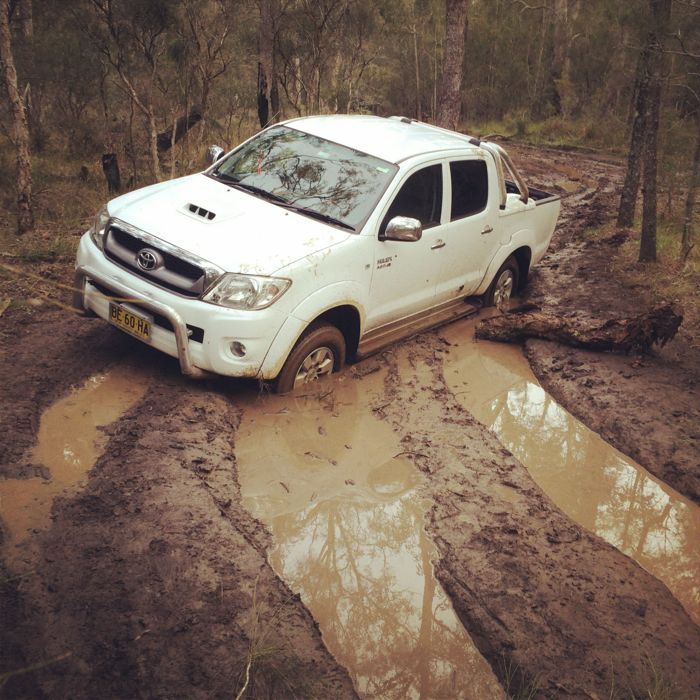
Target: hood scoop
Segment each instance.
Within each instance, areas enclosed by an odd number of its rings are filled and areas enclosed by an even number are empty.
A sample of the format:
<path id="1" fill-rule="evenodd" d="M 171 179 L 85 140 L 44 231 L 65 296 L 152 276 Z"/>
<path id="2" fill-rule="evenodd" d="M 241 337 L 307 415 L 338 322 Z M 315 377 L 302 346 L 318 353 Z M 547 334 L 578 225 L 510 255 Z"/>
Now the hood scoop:
<path id="1" fill-rule="evenodd" d="M 212 221 L 216 218 L 216 213 L 208 210 L 202 207 L 192 203 L 188 203 L 184 208 L 185 212 L 189 214 L 205 220 L 206 221 Z"/>

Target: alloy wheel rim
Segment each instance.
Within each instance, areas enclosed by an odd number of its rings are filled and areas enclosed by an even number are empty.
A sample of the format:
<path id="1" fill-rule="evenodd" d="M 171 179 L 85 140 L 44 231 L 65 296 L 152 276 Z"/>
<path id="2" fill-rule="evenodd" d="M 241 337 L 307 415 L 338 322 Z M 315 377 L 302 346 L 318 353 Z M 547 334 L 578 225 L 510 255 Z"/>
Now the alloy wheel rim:
<path id="1" fill-rule="evenodd" d="M 508 269 L 503 271 L 499 277 L 494 290 L 494 305 L 500 307 L 506 304 L 510 299 L 513 291 L 514 281 L 514 276 L 512 270 Z"/>
<path id="2" fill-rule="evenodd" d="M 294 383 L 294 387 L 317 380 L 332 373 L 334 364 L 334 355 L 332 350 L 325 345 L 310 352 L 301 364 L 297 372 Z"/>

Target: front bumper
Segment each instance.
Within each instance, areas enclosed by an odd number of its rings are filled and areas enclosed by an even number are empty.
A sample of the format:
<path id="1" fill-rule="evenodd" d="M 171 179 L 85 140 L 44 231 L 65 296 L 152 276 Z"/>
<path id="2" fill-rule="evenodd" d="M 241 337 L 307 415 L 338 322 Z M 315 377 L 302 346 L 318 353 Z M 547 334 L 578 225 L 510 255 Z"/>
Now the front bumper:
<path id="1" fill-rule="evenodd" d="M 201 378 L 210 374 L 195 366 L 190 352 L 187 325 L 178 312 L 163 303 L 144 297 L 126 285 L 114 279 L 103 279 L 98 272 L 85 266 L 78 266 L 75 272 L 73 306 L 78 310 L 83 311 L 91 306 L 86 298 L 90 292 L 86 286 L 92 281 L 112 290 L 121 298 L 136 300 L 139 306 L 155 314 L 165 317 L 172 327 L 175 338 L 177 353 L 182 373 L 193 378 Z M 108 305 L 109 298 L 102 295 Z"/>
<path id="2" fill-rule="evenodd" d="M 86 234 L 80 242 L 76 261 L 74 307 L 83 313 L 94 314 L 105 320 L 110 321 L 109 303 L 115 301 L 141 315 L 152 315 L 154 319 L 150 340 L 145 342 L 156 349 L 178 359 L 182 373 L 190 377 L 203 377 L 210 373 L 233 377 L 272 378 L 286 355 L 289 347 L 279 347 L 279 341 L 275 343 L 281 328 L 288 325 L 288 315 L 281 310 L 271 308 L 258 311 L 242 311 L 218 306 L 196 299 L 186 298 L 155 286 L 123 269 L 105 257 Z M 245 346 L 245 356 L 235 355 L 231 347 L 234 342 Z M 274 352 L 269 349 L 275 344 Z"/>

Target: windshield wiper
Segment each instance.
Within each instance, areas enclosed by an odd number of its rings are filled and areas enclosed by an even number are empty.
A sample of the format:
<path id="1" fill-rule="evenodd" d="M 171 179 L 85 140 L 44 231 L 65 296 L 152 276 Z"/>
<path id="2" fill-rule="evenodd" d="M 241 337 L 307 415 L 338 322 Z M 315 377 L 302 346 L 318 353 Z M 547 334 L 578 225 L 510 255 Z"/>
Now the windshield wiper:
<path id="1" fill-rule="evenodd" d="M 264 198 L 279 206 L 327 223 L 341 227 L 345 229 L 355 231 L 355 227 L 333 216 L 319 212 L 310 208 L 300 206 L 290 202 L 281 196 L 254 185 L 243 182 L 235 176 L 225 173 L 214 171 L 213 175 L 223 181 L 230 183 L 234 187 L 246 191 Z"/>
<path id="2" fill-rule="evenodd" d="M 236 180 L 232 180 L 232 185 L 238 189 L 246 191 L 277 203 L 286 204 L 288 203 L 286 199 L 278 195 L 251 184 L 240 182 Z"/>
<path id="3" fill-rule="evenodd" d="M 238 189 L 243 190 L 280 204 L 288 204 L 286 199 L 276 194 L 254 185 L 242 182 L 235 176 L 215 171 L 214 175 L 223 181 L 233 184 L 231 185 Z"/>
<path id="4" fill-rule="evenodd" d="M 287 203 L 284 207 L 299 213 L 325 222 L 331 224 L 336 225 L 349 230 L 355 231 L 355 227 L 337 218 L 317 211 L 309 208 Z"/>

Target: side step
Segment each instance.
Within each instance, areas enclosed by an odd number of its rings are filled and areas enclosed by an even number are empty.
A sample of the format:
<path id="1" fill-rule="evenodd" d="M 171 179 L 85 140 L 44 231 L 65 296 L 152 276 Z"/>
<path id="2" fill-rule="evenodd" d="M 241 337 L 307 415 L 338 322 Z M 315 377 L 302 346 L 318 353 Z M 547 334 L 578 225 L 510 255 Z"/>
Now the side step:
<path id="1" fill-rule="evenodd" d="M 397 341 L 411 337 L 425 331 L 448 323 L 464 317 L 476 314 L 482 307 L 477 303 L 473 303 L 468 299 L 459 298 L 447 302 L 431 309 L 385 325 L 368 332 L 361 339 L 356 354 L 357 359 L 362 359 Z"/>

